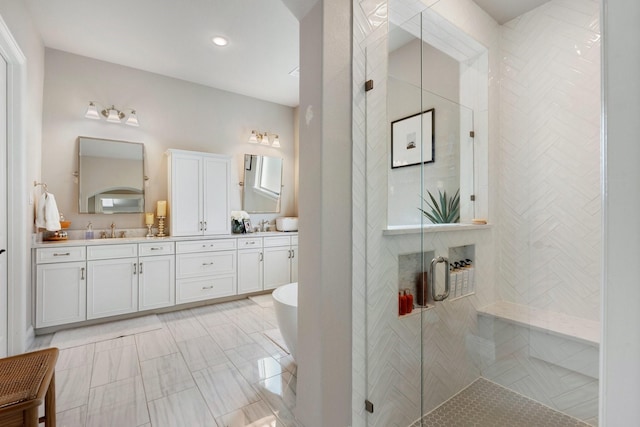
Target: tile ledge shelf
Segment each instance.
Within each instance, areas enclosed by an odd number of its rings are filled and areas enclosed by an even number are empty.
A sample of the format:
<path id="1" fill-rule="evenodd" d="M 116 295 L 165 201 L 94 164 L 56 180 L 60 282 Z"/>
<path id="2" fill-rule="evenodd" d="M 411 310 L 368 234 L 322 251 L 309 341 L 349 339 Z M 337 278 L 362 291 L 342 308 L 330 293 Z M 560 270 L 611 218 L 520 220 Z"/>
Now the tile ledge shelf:
<path id="1" fill-rule="evenodd" d="M 576 317 L 565 314 L 504 301 L 503 300 L 478 309 L 478 315 L 488 317 L 500 319 L 515 324 L 561 337 L 567 338 L 593 346 L 599 346 L 600 340 L 600 322 Z"/>
<path id="2" fill-rule="evenodd" d="M 383 229 L 383 235 L 401 235 L 406 234 L 429 233 L 439 232 L 460 231 L 484 229 L 488 229 L 493 228 L 493 224 L 483 224 L 457 223 L 455 224 L 436 224 L 414 225 L 408 225 L 388 226 Z"/>

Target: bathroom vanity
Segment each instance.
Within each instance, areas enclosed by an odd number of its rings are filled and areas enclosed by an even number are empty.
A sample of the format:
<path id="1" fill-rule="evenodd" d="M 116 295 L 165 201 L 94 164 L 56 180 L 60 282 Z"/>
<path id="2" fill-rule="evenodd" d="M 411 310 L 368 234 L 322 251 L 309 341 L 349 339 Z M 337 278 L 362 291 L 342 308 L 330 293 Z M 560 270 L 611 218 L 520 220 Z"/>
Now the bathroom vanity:
<path id="1" fill-rule="evenodd" d="M 120 317 L 134 313 L 146 313 L 158 310 L 182 309 L 187 304 L 261 292 L 288 283 L 297 281 L 297 258 L 298 234 L 290 232 L 266 232 L 260 233 L 195 237 L 137 238 L 78 240 L 35 243 L 32 252 L 35 289 L 35 329 L 74 325 L 96 319 Z"/>

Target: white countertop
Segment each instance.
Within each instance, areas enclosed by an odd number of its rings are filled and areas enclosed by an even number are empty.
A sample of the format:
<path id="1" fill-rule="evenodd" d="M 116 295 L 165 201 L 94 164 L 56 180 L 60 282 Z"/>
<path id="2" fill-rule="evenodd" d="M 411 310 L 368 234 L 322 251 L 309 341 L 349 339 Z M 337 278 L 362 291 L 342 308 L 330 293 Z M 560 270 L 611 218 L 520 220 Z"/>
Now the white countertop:
<path id="1" fill-rule="evenodd" d="M 73 239 L 54 241 L 42 241 L 33 243 L 31 248 L 42 248 L 56 246 L 80 246 L 97 245 L 116 244 L 139 243 L 153 243 L 153 242 L 206 240 L 236 238 L 249 238 L 270 237 L 286 235 L 298 235 L 297 231 L 290 232 L 274 231 L 260 232 L 236 234 L 197 236 L 180 236 L 152 237 L 148 238 L 143 236 L 139 237 L 111 238 L 102 238 L 86 240 L 87 239 Z"/>

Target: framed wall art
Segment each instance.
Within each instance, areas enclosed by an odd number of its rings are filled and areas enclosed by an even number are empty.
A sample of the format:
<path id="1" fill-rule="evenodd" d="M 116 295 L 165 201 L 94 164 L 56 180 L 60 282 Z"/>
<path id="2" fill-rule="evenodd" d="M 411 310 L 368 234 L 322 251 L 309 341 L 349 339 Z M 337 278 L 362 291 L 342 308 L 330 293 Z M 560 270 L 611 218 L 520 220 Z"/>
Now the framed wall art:
<path id="1" fill-rule="evenodd" d="M 391 123 L 391 165 L 392 169 L 402 167 L 417 165 L 423 163 L 431 163 L 435 161 L 435 143 L 434 136 L 435 114 L 435 109 L 429 109 L 429 110 L 396 120 Z"/>

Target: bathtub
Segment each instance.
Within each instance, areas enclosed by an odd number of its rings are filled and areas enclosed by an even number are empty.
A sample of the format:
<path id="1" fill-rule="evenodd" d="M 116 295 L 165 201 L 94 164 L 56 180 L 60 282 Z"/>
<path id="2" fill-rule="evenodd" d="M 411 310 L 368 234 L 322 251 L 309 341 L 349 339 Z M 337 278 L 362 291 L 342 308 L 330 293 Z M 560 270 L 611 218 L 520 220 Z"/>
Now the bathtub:
<path id="1" fill-rule="evenodd" d="M 298 292 L 298 283 L 296 282 L 281 286 L 275 289 L 272 295 L 274 302 L 275 313 L 280 331 L 287 347 L 294 360 L 296 360 L 297 322 Z"/>

